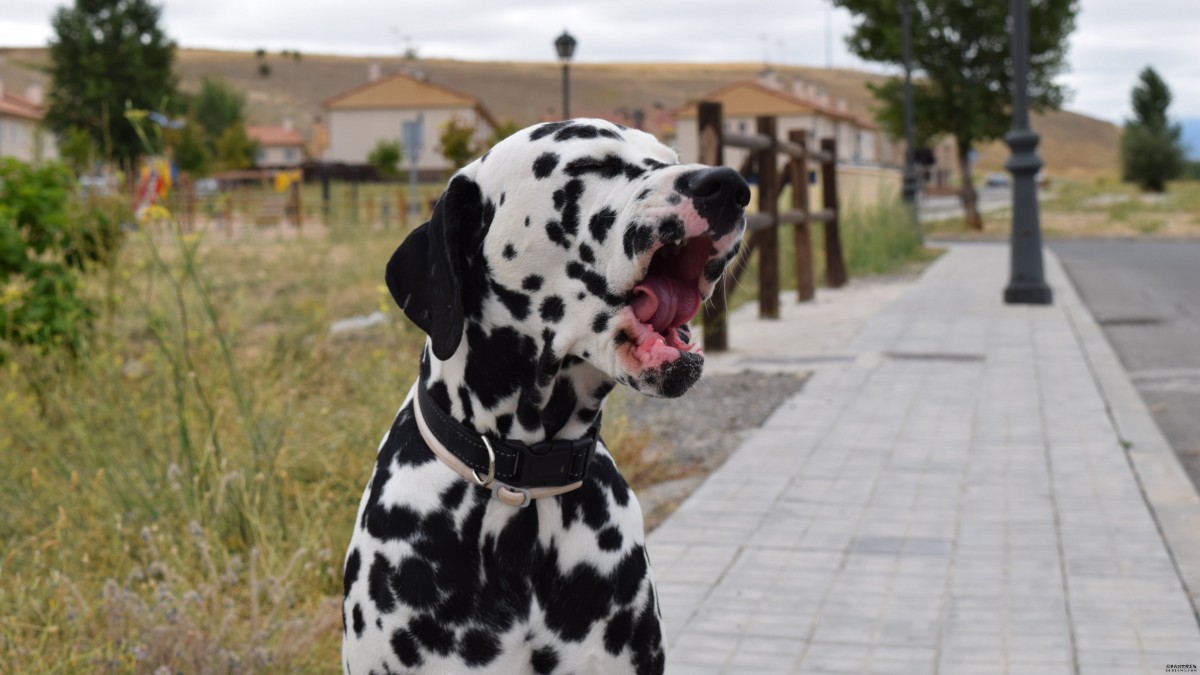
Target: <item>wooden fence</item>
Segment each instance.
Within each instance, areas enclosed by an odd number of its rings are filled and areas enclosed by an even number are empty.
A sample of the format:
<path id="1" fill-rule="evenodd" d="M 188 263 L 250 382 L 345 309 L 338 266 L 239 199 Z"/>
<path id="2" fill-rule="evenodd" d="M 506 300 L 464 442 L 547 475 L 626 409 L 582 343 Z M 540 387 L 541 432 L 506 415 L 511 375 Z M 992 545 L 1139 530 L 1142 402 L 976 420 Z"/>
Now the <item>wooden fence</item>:
<path id="1" fill-rule="evenodd" d="M 793 224 L 798 302 L 812 301 L 815 292 L 811 228 L 811 223 L 824 223 L 826 285 L 836 288 L 848 282 L 838 227 L 837 152 L 835 139 L 829 138 L 820 140 L 820 150 L 809 150 L 806 131 L 798 130 L 789 132 L 787 141 L 777 140 L 777 118 L 766 116 L 756 118 L 756 134 L 732 134 L 723 129 L 722 104 L 708 101 L 698 104 L 699 162 L 713 166 L 724 165 L 724 147 L 744 148 L 751 151 L 739 172 L 746 178 L 756 177 L 758 185 L 758 212 L 747 216 L 748 237 L 742 254 L 723 277 L 710 302 L 705 305 L 703 318 L 705 350 L 722 351 L 728 348 L 727 323 L 727 302 L 730 289 L 734 288 L 752 252 L 758 250 L 759 311 L 762 318 L 779 319 L 779 225 Z M 809 206 L 808 173 L 810 164 L 819 166 L 824 207 L 816 212 Z M 783 188 L 791 184 L 791 209 L 780 212 L 779 201 Z M 782 167 L 775 165 L 779 154 L 785 155 Z"/>

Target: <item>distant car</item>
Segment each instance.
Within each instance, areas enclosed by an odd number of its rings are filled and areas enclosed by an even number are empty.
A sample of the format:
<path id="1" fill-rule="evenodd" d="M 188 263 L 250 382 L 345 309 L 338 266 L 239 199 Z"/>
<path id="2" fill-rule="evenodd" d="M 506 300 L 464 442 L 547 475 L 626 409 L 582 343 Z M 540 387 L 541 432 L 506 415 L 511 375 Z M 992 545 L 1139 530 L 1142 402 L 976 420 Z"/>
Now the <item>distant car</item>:
<path id="1" fill-rule="evenodd" d="M 219 191 L 219 182 L 213 178 L 203 178 L 195 181 L 194 187 L 196 196 L 201 198 L 216 195 Z"/>
<path id="2" fill-rule="evenodd" d="M 1000 172 L 994 172 L 989 174 L 985 177 L 984 184 L 987 187 L 1010 187 L 1010 177 L 1008 174 Z"/>

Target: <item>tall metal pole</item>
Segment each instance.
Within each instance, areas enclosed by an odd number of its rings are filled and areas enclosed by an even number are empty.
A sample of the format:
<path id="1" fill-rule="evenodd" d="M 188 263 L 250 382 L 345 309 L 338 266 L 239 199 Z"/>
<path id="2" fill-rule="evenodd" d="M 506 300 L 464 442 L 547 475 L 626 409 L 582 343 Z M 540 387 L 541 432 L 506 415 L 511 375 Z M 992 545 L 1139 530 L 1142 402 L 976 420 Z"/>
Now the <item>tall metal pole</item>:
<path id="1" fill-rule="evenodd" d="M 904 0 L 902 6 L 902 52 L 905 73 L 904 90 L 904 125 L 906 140 L 905 160 L 902 192 L 903 200 L 909 207 L 911 217 L 918 236 L 921 234 L 919 219 L 916 209 L 919 186 L 914 159 L 915 147 L 913 125 L 912 64 L 911 51 L 911 0 Z"/>
<path id="2" fill-rule="evenodd" d="M 563 120 L 567 120 L 570 119 L 569 103 L 569 64 L 565 62 L 563 64 L 563 82 L 562 86 L 563 94 Z"/>
<path id="3" fill-rule="evenodd" d="M 1013 174 L 1013 207 L 1012 212 L 1010 280 L 1004 291 L 1004 302 L 1011 304 L 1052 304 L 1053 295 L 1044 278 L 1039 208 L 1036 191 L 1036 175 L 1044 165 L 1036 149 L 1041 137 L 1030 129 L 1027 96 L 1029 56 L 1027 0 L 1011 0 L 1011 11 L 1013 19 L 1013 104 L 1014 126 L 1003 138 L 1013 152 L 1004 167 Z"/>

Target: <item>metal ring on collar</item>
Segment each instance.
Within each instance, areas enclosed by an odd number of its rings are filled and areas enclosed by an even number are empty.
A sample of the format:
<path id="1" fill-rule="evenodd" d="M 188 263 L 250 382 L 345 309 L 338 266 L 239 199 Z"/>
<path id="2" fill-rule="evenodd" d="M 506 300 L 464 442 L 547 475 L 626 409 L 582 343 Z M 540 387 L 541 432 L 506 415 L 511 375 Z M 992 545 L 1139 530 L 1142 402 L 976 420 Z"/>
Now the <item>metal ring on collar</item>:
<path id="1" fill-rule="evenodd" d="M 489 464 L 486 478 L 481 479 L 476 470 L 472 469 L 472 476 L 477 484 L 483 487 L 488 487 L 494 479 L 495 475 L 495 454 L 486 436 L 481 436 L 484 445 L 488 453 L 488 458 Z"/>

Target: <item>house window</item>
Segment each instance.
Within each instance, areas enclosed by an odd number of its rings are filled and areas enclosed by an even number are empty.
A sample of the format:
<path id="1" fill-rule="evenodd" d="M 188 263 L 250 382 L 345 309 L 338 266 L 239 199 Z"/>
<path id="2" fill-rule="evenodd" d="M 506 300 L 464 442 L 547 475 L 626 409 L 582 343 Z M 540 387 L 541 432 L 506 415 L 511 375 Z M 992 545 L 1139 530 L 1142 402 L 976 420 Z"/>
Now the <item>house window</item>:
<path id="1" fill-rule="evenodd" d="M 257 159 L 257 163 L 261 164 L 265 164 L 267 159 L 267 153 L 265 149 L 260 149 L 258 153 Z"/>
<path id="2" fill-rule="evenodd" d="M 295 159 L 295 148 L 287 148 L 285 151 L 285 160 L 288 162 L 293 162 Z"/>

